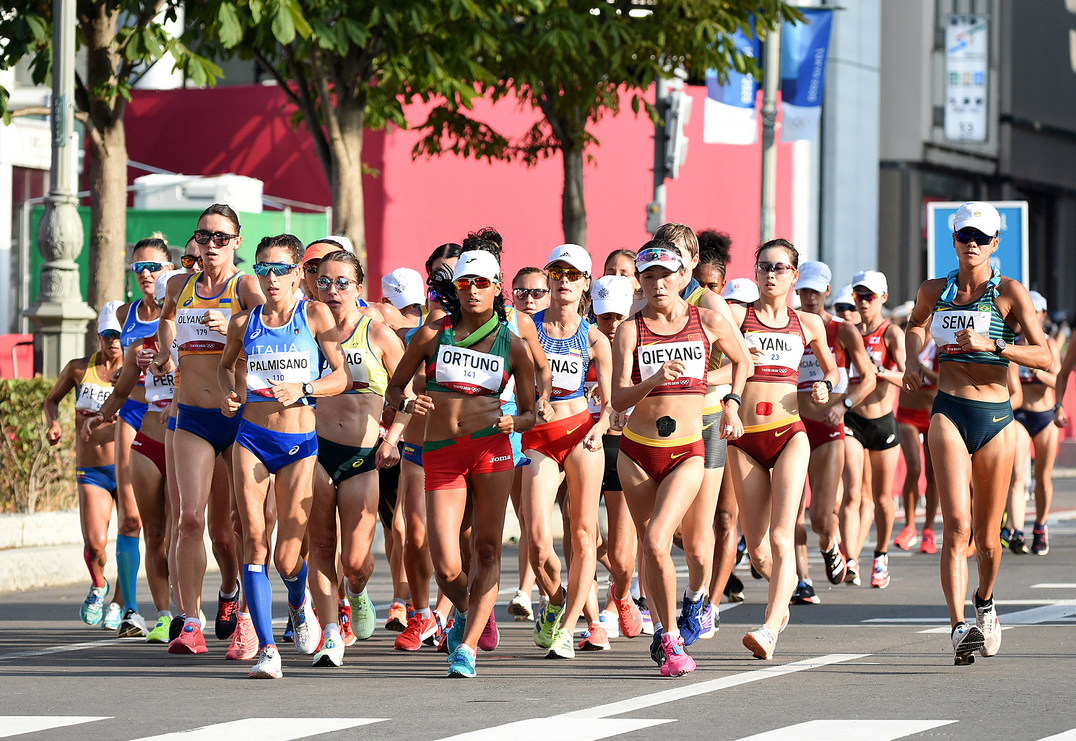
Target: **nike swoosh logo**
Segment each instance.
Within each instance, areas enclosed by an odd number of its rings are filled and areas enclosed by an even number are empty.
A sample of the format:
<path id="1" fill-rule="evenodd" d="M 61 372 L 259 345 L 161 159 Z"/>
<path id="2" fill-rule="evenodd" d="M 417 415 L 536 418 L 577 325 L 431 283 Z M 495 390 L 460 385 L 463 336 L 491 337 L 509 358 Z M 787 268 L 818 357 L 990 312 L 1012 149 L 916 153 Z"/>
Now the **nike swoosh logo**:
<path id="1" fill-rule="evenodd" d="M 787 427 L 779 432 L 774 432 L 774 437 L 780 437 L 791 429 L 791 427 Z"/>
<path id="2" fill-rule="evenodd" d="M 995 417 L 993 418 L 993 422 L 996 423 L 1003 420 L 1007 419 L 1008 414 L 1004 416 L 1000 417 L 1001 418 Z"/>
<path id="3" fill-rule="evenodd" d="M 712 423 L 706 424 L 704 425 L 702 429 L 707 429 L 713 426 L 714 422 L 710 422 Z"/>
<path id="4" fill-rule="evenodd" d="M 581 425 L 578 425 L 574 428 L 569 429 L 566 431 L 566 435 L 569 436 L 575 432 L 577 430 L 578 430 Z"/>
<path id="5" fill-rule="evenodd" d="M 683 452 L 675 453 L 670 455 L 671 459 L 674 460 L 687 454 L 690 451 L 681 451 Z"/>
<path id="6" fill-rule="evenodd" d="M 829 434 L 829 438 L 834 438 L 839 436 L 840 435 L 840 431 L 835 431 Z"/>

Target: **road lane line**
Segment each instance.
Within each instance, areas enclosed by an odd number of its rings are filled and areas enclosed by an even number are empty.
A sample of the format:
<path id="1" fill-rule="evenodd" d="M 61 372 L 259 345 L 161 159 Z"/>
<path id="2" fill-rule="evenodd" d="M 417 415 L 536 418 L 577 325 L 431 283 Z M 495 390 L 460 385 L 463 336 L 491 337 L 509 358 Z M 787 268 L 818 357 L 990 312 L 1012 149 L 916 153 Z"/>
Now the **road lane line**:
<path id="1" fill-rule="evenodd" d="M 259 741 L 288 741 L 380 722 L 387 720 L 383 718 L 274 718 L 258 717 L 209 725 L 189 730 L 137 739 L 134 741 L 216 741 L 223 738 L 255 738 Z"/>
<path id="2" fill-rule="evenodd" d="M 609 719 L 603 718 L 583 719 L 560 717 L 537 718 L 514 722 L 492 728 L 482 729 L 449 737 L 442 741 L 503 741 L 507 738 L 513 741 L 547 741 L 551 738 L 570 739 L 574 741 L 595 741 L 648 728 L 675 721 L 671 720 L 639 719 Z"/>
<path id="3" fill-rule="evenodd" d="M 34 649 L 4 654 L 0 654 L 0 661 L 10 660 L 83 650 L 108 645 L 115 645 L 118 640 L 114 637 L 109 639 L 89 642 L 48 647 L 40 649 Z"/>
<path id="4" fill-rule="evenodd" d="M 110 716 L 0 716 L 0 738 L 4 738 L 81 724 L 110 719 Z"/>
<path id="5" fill-rule="evenodd" d="M 890 741 L 958 722 L 954 720 L 814 720 L 746 737 L 739 741 L 832 741 L 836 739 L 870 739 L 874 741 Z"/>
<path id="6" fill-rule="evenodd" d="M 1076 583 L 1041 583 L 1037 584 L 1033 584 L 1030 588 L 1035 589 L 1076 589 Z"/>

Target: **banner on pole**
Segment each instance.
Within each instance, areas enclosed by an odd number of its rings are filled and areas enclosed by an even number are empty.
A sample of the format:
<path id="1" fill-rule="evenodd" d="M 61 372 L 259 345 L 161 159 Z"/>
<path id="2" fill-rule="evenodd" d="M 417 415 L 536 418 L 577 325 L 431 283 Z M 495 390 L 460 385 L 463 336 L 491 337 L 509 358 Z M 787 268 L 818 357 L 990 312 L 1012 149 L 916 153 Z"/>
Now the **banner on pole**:
<path id="1" fill-rule="evenodd" d="M 829 44 L 833 12 L 828 9 L 804 9 L 805 22 L 800 24 L 783 23 L 781 33 L 781 93 L 783 112 L 781 136 L 782 141 L 817 140 L 819 136 L 825 67 Z"/>
<path id="2" fill-rule="evenodd" d="M 721 85 L 715 70 L 707 70 L 706 75 L 707 96 L 705 101 L 703 139 L 704 143 L 717 144 L 750 145 L 756 141 L 758 128 L 758 118 L 756 110 L 756 98 L 758 83 L 751 75 L 741 74 L 733 70 L 729 74 L 728 84 Z M 760 42 L 738 30 L 734 33 L 734 41 L 741 54 L 758 60 L 760 54 Z"/>

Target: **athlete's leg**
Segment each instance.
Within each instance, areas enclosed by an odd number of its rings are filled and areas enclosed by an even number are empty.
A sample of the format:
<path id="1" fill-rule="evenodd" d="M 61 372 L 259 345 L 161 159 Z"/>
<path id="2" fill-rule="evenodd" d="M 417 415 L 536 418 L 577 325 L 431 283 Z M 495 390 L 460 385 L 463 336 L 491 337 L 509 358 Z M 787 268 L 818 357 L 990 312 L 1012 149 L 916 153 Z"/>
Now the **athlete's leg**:
<path id="1" fill-rule="evenodd" d="M 734 488 L 726 465 L 721 479 L 715 517 L 715 547 L 710 586 L 711 603 L 716 607 L 722 599 L 723 592 L 735 565 L 736 550 L 738 542 L 738 508 Z"/>
<path id="2" fill-rule="evenodd" d="M 518 545 L 518 568 L 519 572 L 518 589 L 529 597 L 535 584 L 535 577 L 529 554 L 529 531 L 524 518 L 522 495 L 524 473 L 525 467 L 515 467 L 513 471 L 512 487 L 510 492 L 511 502 L 519 524 L 520 534 Z"/>
<path id="3" fill-rule="evenodd" d="M 943 523 L 943 539 L 941 561 L 941 581 L 952 627 L 964 621 L 964 605 L 968 584 L 967 550 L 971 532 L 971 465 L 966 446 L 953 422 L 942 414 L 933 414 L 928 435 L 928 442 L 935 465 L 934 472 L 938 490 Z"/>
<path id="4" fill-rule="evenodd" d="M 233 590 L 240 571 L 243 537 L 237 509 L 232 492 L 231 453 L 230 448 L 208 464 L 212 473 L 208 494 L 208 506 L 204 499 L 201 510 L 208 525 L 209 535 L 213 554 L 220 570 L 221 588 L 227 592 Z M 204 546 L 202 550 L 203 576 L 205 559 Z M 273 529 L 267 524 L 267 533 Z"/>
<path id="5" fill-rule="evenodd" d="M 925 515 L 924 530 L 934 531 L 939 505 L 938 489 L 933 467 L 933 460 L 925 435 L 922 447 L 926 482 L 924 494 L 924 509 Z"/>
<path id="6" fill-rule="evenodd" d="M 805 433 L 797 433 L 792 436 L 779 456 L 770 475 L 769 543 L 773 561 L 769 583 L 768 603 L 765 623 L 777 635 L 787 618 L 789 602 L 796 587 L 796 575 L 794 545 L 796 519 L 804 489 L 810 452 L 809 443 Z"/>
<path id="7" fill-rule="evenodd" d="M 313 498 L 307 530 L 310 544 L 308 577 L 309 585 L 314 601 L 314 606 L 320 616 L 329 622 L 334 622 L 338 611 L 337 591 L 340 580 L 337 570 L 338 539 L 337 534 L 337 493 L 330 477 L 320 465 L 315 465 L 313 473 Z"/>
<path id="8" fill-rule="evenodd" d="M 972 455 L 971 463 L 972 475 L 972 517 L 979 579 L 978 592 L 981 599 L 991 598 L 1001 560 L 1000 523 L 1005 506 L 1006 490 L 1014 460 L 1013 436 L 1015 427 L 1023 427 L 1018 423 L 1012 422 L 1004 429 Z"/>
<path id="9" fill-rule="evenodd" d="M 135 450 L 131 456 L 131 480 L 142 522 L 145 542 L 145 569 L 151 595 L 157 610 L 167 610 L 169 606 L 169 590 L 167 554 L 167 526 L 165 481 L 155 463 Z"/>
<path id="10" fill-rule="evenodd" d="M 176 580 L 179 590 L 177 595 L 181 612 L 191 619 L 196 619 L 199 614 L 202 585 L 206 567 L 206 554 L 203 540 L 206 523 L 205 511 L 213 479 L 215 451 L 210 443 L 186 430 L 179 429 L 175 432 L 174 441 L 175 459 L 183 461 L 182 474 L 177 476 L 180 500 L 176 554 L 178 571 Z"/>
<path id="11" fill-rule="evenodd" d="M 1057 452 L 1058 428 L 1051 422 L 1034 437 L 1035 455 L 1035 500 L 1036 506 L 1035 525 L 1040 526 L 1045 524 L 1052 503 L 1053 489 L 1052 475 Z"/>
<path id="12" fill-rule="evenodd" d="M 862 544 L 861 536 L 863 529 L 863 499 L 870 499 L 865 494 L 863 487 L 865 452 L 863 446 L 854 437 L 847 437 L 844 442 L 845 446 L 845 461 L 843 473 L 844 496 L 841 508 L 841 539 L 848 559 L 859 561 Z"/>
<path id="13" fill-rule="evenodd" d="M 466 488 L 426 491 L 427 533 L 434 572 L 438 586 L 446 598 L 459 610 L 468 611 L 468 585 L 467 574 L 463 569 L 462 556 L 460 550 L 460 533 L 468 497 Z"/>
<path id="14" fill-rule="evenodd" d="M 895 446 L 884 450 L 870 450 L 872 495 L 875 507 L 875 525 L 877 537 L 877 551 L 885 554 L 891 541 L 895 512 L 892 491 L 897 466 L 900 454 L 899 447 Z"/>
<path id="15" fill-rule="evenodd" d="M 386 534 L 386 544 L 387 554 L 393 586 L 393 600 L 405 603 L 411 599 L 408 578 L 404 566 L 404 549 L 405 533 L 403 501 L 398 484 L 397 491 L 397 498 L 391 523 L 391 528 Z M 391 551 L 387 550 L 391 535 Z"/>
<path id="16" fill-rule="evenodd" d="M 614 492 L 608 491 L 604 493 L 608 522 L 608 542 L 607 553 L 612 584 L 610 591 L 612 595 L 618 599 L 624 599 L 629 596 L 632 579 L 635 570 L 637 533 L 622 491 Z"/>
<path id="17" fill-rule="evenodd" d="M 403 502 L 405 522 L 405 535 L 403 558 L 413 606 L 416 611 L 430 607 L 430 581 L 433 571 L 427 539 L 425 493 L 423 489 L 424 477 L 422 468 L 407 460 L 401 460 L 400 497 Z"/>
<path id="18" fill-rule="evenodd" d="M 554 549 L 551 524 L 552 510 L 560 482 L 560 470 L 554 460 L 540 453 L 530 450 L 525 452 L 532 461 L 523 476 L 522 502 L 525 522 L 528 529 L 530 561 L 540 590 L 558 604 L 563 604 L 564 596 L 560 593 L 561 583 L 561 562 Z"/>
<path id="19" fill-rule="evenodd" d="M 839 439 L 823 444 L 811 452 L 808 473 L 811 489 L 811 500 L 810 514 L 812 529 L 817 534 L 820 550 L 829 551 L 837 541 L 839 534 L 839 519 L 836 514 L 839 504 L 839 497 L 842 473 L 844 468 L 845 448 L 844 441 Z"/>
<path id="20" fill-rule="evenodd" d="M 84 554 L 93 587 L 101 587 L 105 585 L 104 567 L 107 562 L 108 531 L 113 505 L 112 494 L 100 487 L 92 484 L 78 483 L 78 488 L 80 521 L 84 543 Z"/>
<path id="21" fill-rule="evenodd" d="M 740 522 L 752 565 L 765 578 L 770 579 L 773 565 L 770 543 L 771 497 L 770 473 L 740 448 L 729 446 L 727 463 L 737 500 Z"/>
<path id="22" fill-rule="evenodd" d="M 117 518 L 117 562 L 118 582 L 123 594 L 123 609 L 137 609 L 137 579 L 140 562 L 138 540 L 141 530 L 141 520 L 131 478 L 130 462 L 131 458 L 131 445 L 137 432 L 131 425 L 121 418 L 115 428 L 115 462 Z"/>
<path id="23" fill-rule="evenodd" d="M 916 524 L 915 513 L 919 492 L 919 482 L 922 471 L 920 433 L 914 425 L 906 423 L 900 423 L 898 427 L 901 453 L 904 461 L 906 470 L 902 486 L 902 493 L 906 527 L 910 527 L 914 529 Z"/>
<path id="24" fill-rule="evenodd" d="M 473 546 L 467 597 L 465 608 L 468 614 L 467 623 L 462 642 L 474 651 L 492 613 L 498 590 L 500 573 L 503 527 L 512 475 L 512 470 L 471 475 L 469 485 L 473 493 L 473 504 L 472 517 L 473 528 L 472 542 Z"/>
<path id="25" fill-rule="evenodd" d="M 570 537 L 572 554 L 568 566 L 568 586 L 561 626 L 569 632 L 573 630 L 593 585 L 596 571 L 596 538 L 601 481 L 603 476 L 604 452 L 588 450 L 581 441 L 569 454 L 565 460 L 564 465 L 571 515 L 570 528 L 566 533 L 566 540 Z"/>
<path id="26" fill-rule="evenodd" d="M 311 455 L 282 467 L 275 475 L 275 496 L 277 504 L 277 531 L 274 548 L 274 563 L 279 574 L 287 581 L 304 570 L 305 563 L 302 553 L 302 545 L 307 529 L 313 497 L 310 484 L 317 456 Z M 294 608 L 300 606 L 302 602 L 296 602 L 296 597 L 301 593 L 304 597 L 307 586 L 304 579 L 302 584 L 289 587 L 289 601 Z M 326 614 L 328 621 L 335 617 L 335 611 L 330 609 Z"/>
<path id="27" fill-rule="evenodd" d="M 358 595 L 365 589 L 374 569 L 372 547 L 378 522 L 379 488 L 379 473 L 375 470 L 351 477 L 341 482 L 337 490 L 337 506 L 340 518 L 341 564 L 351 594 Z"/>
<path id="28" fill-rule="evenodd" d="M 695 592 L 705 591 L 710 584 L 713 566 L 715 539 L 714 523 L 719 495 L 720 484 L 724 469 L 723 467 L 704 469 L 700 490 L 688 508 L 682 523 L 682 538 L 688 569 L 688 588 Z"/>

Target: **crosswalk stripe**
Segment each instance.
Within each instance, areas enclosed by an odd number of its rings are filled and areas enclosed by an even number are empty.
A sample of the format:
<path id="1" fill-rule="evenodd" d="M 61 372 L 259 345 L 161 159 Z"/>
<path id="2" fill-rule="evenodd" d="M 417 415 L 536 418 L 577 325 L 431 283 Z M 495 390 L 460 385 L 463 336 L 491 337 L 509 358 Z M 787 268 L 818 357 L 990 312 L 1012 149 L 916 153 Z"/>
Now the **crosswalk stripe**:
<path id="1" fill-rule="evenodd" d="M 58 728 L 110 719 L 110 716 L 0 716 L 0 738 L 4 738 Z"/>
<path id="2" fill-rule="evenodd" d="M 842 739 L 856 739 L 869 738 L 873 741 L 889 741 L 957 722 L 953 720 L 814 720 L 785 727 L 743 738 L 739 741 L 836 741 Z"/>
<path id="3" fill-rule="evenodd" d="M 222 738 L 256 738 L 260 741 L 288 741 L 385 721 L 385 718 L 269 718 L 261 717 L 225 722 L 188 730 L 137 739 L 134 741 L 215 741 Z"/>
<path id="4" fill-rule="evenodd" d="M 1072 729 L 1064 732 L 1040 739 L 1040 741 L 1076 741 L 1076 729 Z"/>
<path id="5" fill-rule="evenodd" d="M 546 741 L 550 738 L 572 739 L 572 741 L 594 741 L 636 731 L 671 722 L 673 720 L 639 719 L 615 719 L 601 718 L 583 719 L 560 717 L 538 718 L 510 723 L 492 728 L 483 729 L 449 737 L 442 741 L 503 741 L 506 737 L 516 741 Z"/>

